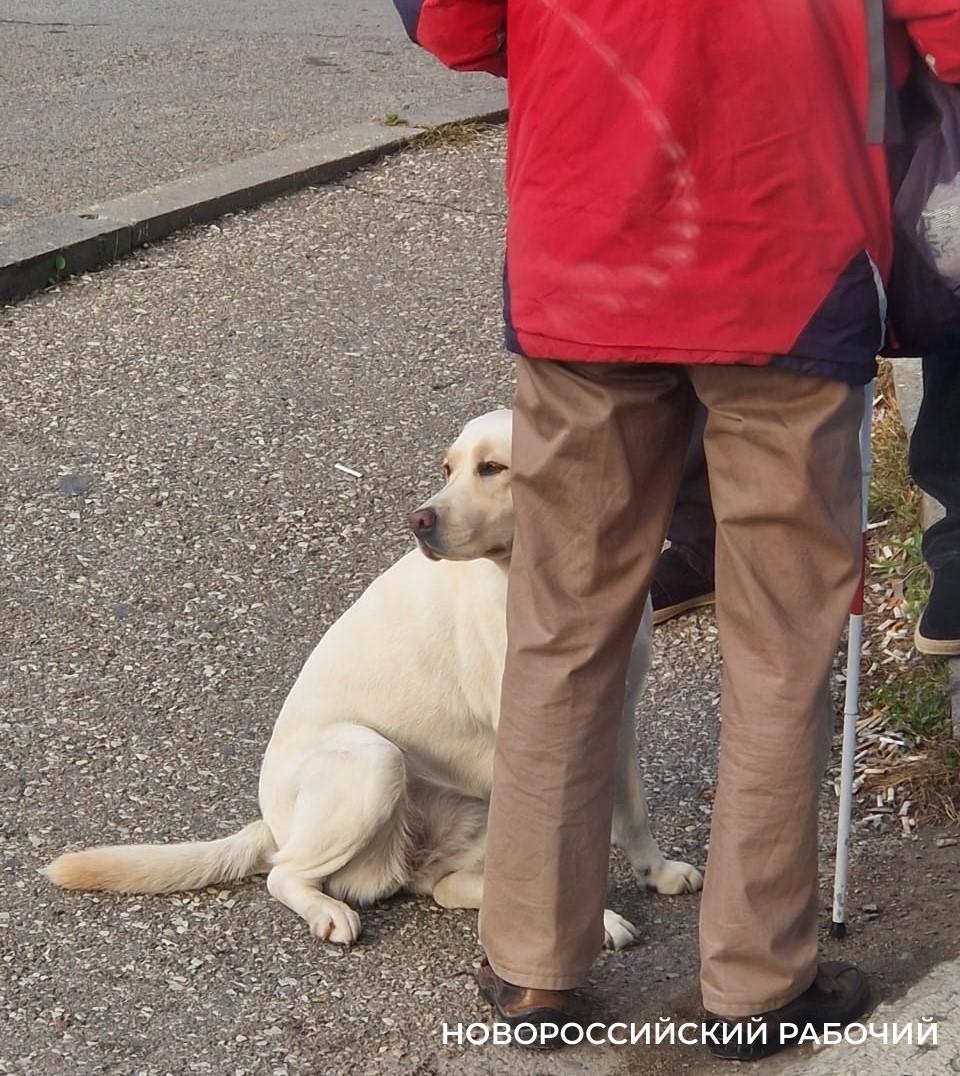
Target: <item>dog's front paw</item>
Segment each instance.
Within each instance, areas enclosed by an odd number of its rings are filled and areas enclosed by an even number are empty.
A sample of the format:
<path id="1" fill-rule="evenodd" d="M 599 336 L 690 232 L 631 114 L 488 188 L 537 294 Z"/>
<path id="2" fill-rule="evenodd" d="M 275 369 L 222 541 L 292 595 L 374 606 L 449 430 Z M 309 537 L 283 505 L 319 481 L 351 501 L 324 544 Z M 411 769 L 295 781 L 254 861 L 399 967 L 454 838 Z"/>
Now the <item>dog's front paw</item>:
<path id="1" fill-rule="evenodd" d="M 636 944 L 640 941 L 640 931 L 626 919 L 609 909 L 605 909 L 603 918 L 605 934 L 604 939 L 604 948 L 610 950 L 620 950 Z"/>
<path id="2" fill-rule="evenodd" d="M 311 935 L 335 944 L 351 945 L 359 938 L 361 931 L 361 922 L 357 913 L 347 905 L 327 898 L 322 907 L 317 908 L 308 918 Z"/>
<path id="3" fill-rule="evenodd" d="M 653 889 L 659 893 L 671 895 L 697 891 L 702 888 L 703 878 L 699 871 L 691 865 L 683 862 L 663 859 L 660 863 L 649 868 L 643 879 L 647 887 Z"/>

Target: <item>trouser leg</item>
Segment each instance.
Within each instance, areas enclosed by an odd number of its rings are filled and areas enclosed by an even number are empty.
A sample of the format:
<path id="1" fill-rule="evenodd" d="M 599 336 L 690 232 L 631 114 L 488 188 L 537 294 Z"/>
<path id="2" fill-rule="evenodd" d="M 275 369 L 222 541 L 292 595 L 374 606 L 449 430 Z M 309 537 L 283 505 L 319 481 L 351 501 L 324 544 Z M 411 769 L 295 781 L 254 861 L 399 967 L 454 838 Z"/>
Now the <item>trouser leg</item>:
<path id="1" fill-rule="evenodd" d="M 819 789 L 829 752 L 833 721 L 828 679 L 861 570 L 859 429 L 864 393 L 840 383 L 770 368 L 695 368 L 690 370 L 692 383 L 708 412 L 705 441 L 717 528 L 716 588 L 718 625 L 724 662 L 720 762 L 700 923 L 701 983 L 705 1008 L 721 1016 L 745 1016 L 778 1007 L 805 991 L 816 975 L 818 890 L 817 827 Z"/>
<path id="2" fill-rule="evenodd" d="M 698 406 L 681 476 L 676 503 L 667 536 L 672 547 L 682 553 L 685 560 L 699 575 L 709 579 L 713 577 L 716 527 L 710 495 L 708 472 L 703 440 L 706 412 L 702 406 Z"/>
<path id="3" fill-rule="evenodd" d="M 615 750 L 629 654 L 674 501 L 695 404 L 684 368 L 520 360 L 513 420 L 512 483 L 516 522 L 507 607 L 508 647 L 503 683 L 480 924 L 481 940 L 494 971 L 515 985 L 564 990 L 582 983 L 602 945 L 613 799 Z"/>

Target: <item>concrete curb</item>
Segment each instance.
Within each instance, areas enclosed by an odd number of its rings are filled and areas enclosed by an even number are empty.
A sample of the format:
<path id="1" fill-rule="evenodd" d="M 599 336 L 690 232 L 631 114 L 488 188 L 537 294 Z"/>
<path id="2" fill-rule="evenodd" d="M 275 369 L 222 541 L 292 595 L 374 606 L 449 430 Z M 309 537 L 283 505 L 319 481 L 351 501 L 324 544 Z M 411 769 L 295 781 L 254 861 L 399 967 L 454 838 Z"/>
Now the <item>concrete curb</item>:
<path id="1" fill-rule="evenodd" d="M 0 303 L 15 301 L 70 275 L 101 268 L 145 244 L 167 236 L 184 227 L 210 221 L 230 212 L 252 208 L 271 198 L 305 186 L 328 183 L 356 169 L 399 150 L 430 129 L 468 122 L 502 123 L 506 117 L 506 97 L 501 91 L 465 96 L 431 106 L 407 110 L 398 117 L 398 125 L 364 124 L 233 162 L 193 176 L 72 212 L 43 218 L 0 241 Z"/>

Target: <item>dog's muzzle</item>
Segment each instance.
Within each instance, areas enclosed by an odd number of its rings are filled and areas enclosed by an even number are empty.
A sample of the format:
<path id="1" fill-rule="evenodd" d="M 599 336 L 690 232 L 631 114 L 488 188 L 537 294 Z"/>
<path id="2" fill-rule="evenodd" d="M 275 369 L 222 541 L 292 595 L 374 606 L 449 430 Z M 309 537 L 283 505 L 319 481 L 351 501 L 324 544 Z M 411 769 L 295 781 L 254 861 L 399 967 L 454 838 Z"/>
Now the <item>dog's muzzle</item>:
<path id="1" fill-rule="evenodd" d="M 431 560 L 437 560 L 442 559 L 434 547 L 434 543 L 438 521 L 437 513 L 431 507 L 423 507 L 409 514 L 408 521 L 422 552 Z"/>

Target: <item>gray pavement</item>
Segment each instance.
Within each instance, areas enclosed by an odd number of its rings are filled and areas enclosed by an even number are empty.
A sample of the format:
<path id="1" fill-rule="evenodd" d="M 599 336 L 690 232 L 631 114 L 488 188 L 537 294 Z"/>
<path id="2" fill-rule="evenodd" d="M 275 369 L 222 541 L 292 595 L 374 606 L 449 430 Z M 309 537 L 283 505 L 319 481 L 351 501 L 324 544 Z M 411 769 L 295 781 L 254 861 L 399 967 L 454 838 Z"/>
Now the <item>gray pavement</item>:
<path id="1" fill-rule="evenodd" d="M 765 1076 L 905 1076 L 948 1076 L 960 1072 L 960 1021 L 957 1016 L 960 1005 L 960 961 L 954 960 L 940 965 L 895 1002 L 879 1005 L 865 1022 L 877 1033 L 860 1044 L 861 1030 L 851 1032 L 851 1041 L 835 1046 L 822 1047 L 811 1055 L 785 1056 L 765 1066 Z M 914 1037 L 913 1044 L 893 1044 L 894 1036 L 903 1032 L 912 1026 Z M 936 1024 L 935 1041 L 928 1040 L 929 1029 L 926 1024 Z M 917 1028 L 923 1028 L 924 1042 L 918 1043 Z M 887 1041 L 882 1037 L 886 1026 Z"/>
<path id="2" fill-rule="evenodd" d="M 33 218 L 74 209 L 319 134 L 400 111 L 409 106 L 497 85 L 491 77 L 450 73 L 408 42 L 390 0 L 289 0 L 275 5 L 253 0 L 169 0 L 157 5 L 135 0 L 5 0 L 0 7 L 0 71 L 4 72 L 0 124 L 0 236 Z"/>
<path id="3" fill-rule="evenodd" d="M 495 130 L 467 143 L 409 152 L 324 189 L 307 190 L 139 252 L 105 271 L 0 310 L 0 555 L 0 628 L 5 660 L 0 663 L 0 864 L 0 1073 L 276 1074 L 442 1073 L 713 1073 L 715 1068 L 696 1047 L 577 1049 L 552 1057 L 441 1044 L 440 1021 L 484 1020 L 470 974 L 478 959 L 474 912 L 442 912 L 427 901 L 401 898 L 365 912 L 363 942 L 350 952 L 323 946 L 265 892 L 262 879 L 182 896 L 131 897 L 58 893 L 35 870 L 61 850 L 100 841 L 169 840 L 224 835 L 255 817 L 257 767 L 277 709 L 316 639 L 364 586 L 409 546 L 403 514 L 437 484 L 441 450 L 467 418 L 509 401 L 513 374 L 500 346 L 503 133 Z M 715 624 L 709 612 L 659 628 L 657 660 L 638 716 L 652 810 L 661 844 L 673 855 L 703 864 L 714 776 L 719 672 Z M 856 833 L 846 954 L 864 962 L 884 997 L 955 952 L 948 894 L 957 891 L 957 850 L 871 830 Z M 696 1017 L 696 899 L 641 894 L 615 858 L 610 904 L 644 928 L 641 947 L 601 958 L 586 990 L 601 1019 Z M 833 802 L 826 797 L 823 908 L 827 919 Z"/>

